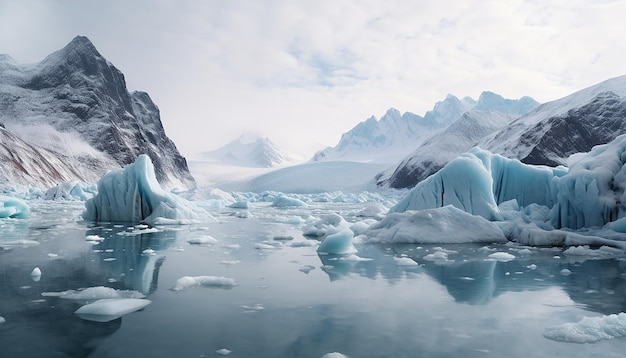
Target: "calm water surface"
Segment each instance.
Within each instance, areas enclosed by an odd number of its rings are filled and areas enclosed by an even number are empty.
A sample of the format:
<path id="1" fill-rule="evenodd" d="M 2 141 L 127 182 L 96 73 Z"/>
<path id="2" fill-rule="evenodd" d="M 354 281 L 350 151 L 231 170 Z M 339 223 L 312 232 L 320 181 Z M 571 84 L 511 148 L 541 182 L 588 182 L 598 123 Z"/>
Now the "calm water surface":
<path id="1" fill-rule="evenodd" d="M 0 221 L 0 314 L 7 322 L 0 324 L 0 357 L 219 357 L 217 349 L 230 349 L 229 357 L 319 357 L 330 352 L 340 352 L 351 357 L 622 357 L 626 348 L 626 339 L 612 339 L 589 344 L 555 342 L 542 336 L 546 327 L 626 311 L 626 262 L 619 258 L 592 260 L 564 255 L 561 249 L 533 249 L 504 245 L 357 245 L 360 257 L 370 261 L 345 261 L 338 257 L 317 255 L 315 246 L 292 247 L 292 242 L 303 242 L 302 226 L 287 223 L 289 217 L 315 215 L 333 211 L 344 213 L 360 208 L 358 204 L 320 204 L 311 208 L 276 209 L 260 203 L 251 209 L 252 218 L 240 219 L 225 210 L 217 216 L 220 223 L 186 226 L 160 227 L 158 233 L 136 234 L 125 225 L 96 225 L 80 221 L 82 203 L 33 202 L 31 219 Z M 42 292 L 56 292 L 98 286 L 143 292 L 152 303 L 144 309 L 104 323 L 82 320 L 73 312 L 86 302 L 43 296 Z M 178 291 L 170 290 L 180 277 L 205 275 L 232 277 L 238 284 L 233 288 L 194 287 Z M 497 251 L 511 252 L 517 258 L 509 262 L 488 261 L 488 255 Z M 187 240 L 209 235 L 217 240 L 217 244 L 191 245 Z M 449 260 L 428 261 L 424 256 L 445 249 Z M 412 258 L 419 266 L 400 266 L 395 258 Z M 98 235 L 106 239 L 95 246 L 84 239 L 88 235 Z M 29 276 L 35 266 L 42 270 L 39 282 Z M 148 248 L 155 251 L 154 256 L 141 253 Z M 571 275 L 560 274 L 562 269 L 570 269 Z"/>

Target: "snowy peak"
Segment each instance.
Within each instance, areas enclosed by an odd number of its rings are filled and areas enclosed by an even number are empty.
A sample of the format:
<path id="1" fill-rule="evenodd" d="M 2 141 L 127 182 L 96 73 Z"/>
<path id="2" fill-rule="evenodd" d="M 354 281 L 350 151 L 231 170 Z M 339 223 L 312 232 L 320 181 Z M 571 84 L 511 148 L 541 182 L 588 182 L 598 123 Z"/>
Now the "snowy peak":
<path id="1" fill-rule="evenodd" d="M 239 166 L 267 168 L 285 164 L 294 160 L 290 155 L 280 149 L 271 141 L 267 138 L 263 138 L 258 136 L 250 136 L 242 135 L 237 139 L 232 141 L 220 148 L 200 154 L 201 159 L 215 161 Z"/>
<path id="2" fill-rule="evenodd" d="M 373 116 L 358 124 L 351 130 L 343 134 L 338 144 L 334 147 L 329 147 L 316 153 L 312 161 L 329 160 L 342 160 L 376 162 L 390 164 L 396 162 L 421 145 L 427 139 L 440 132 L 468 111 L 495 112 L 515 116 L 525 113 L 539 104 L 530 97 L 524 97 L 518 100 L 506 99 L 492 92 L 483 92 L 478 101 L 468 97 L 460 99 L 449 93 L 444 100 L 436 103 L 431 111 L 426 112 L 424 117 L 408 112 L 401 114 L 399 110 L 391 107 L 379 121 Z"/>
<path id="3" fill-rule="evenodd" d="M 529 164 L 558 165 L 566 164 L 567 158 L 573 153 L 589 151 L 594 145 L 608 143 L 626 131 L 626 76 L 615 77 L 557 100 L 543 104 L 512 122 L 505 128 L 482 141 L 480 146 L 491 151 Z"/>
<path id="4" fill-rule="evenodd" d="M 132 163 L 141 154 L 148 154 L 153 162 L 160 182 L 163 186 L 189 188 L 195 186 L 195 182 L 189 171 L 185 158 L 181 156 L 173 142 L 166 136 L 162 126 L 159 110 L 146 93 L 140 92 L 129 93 L 122 73 L 102 56 L 87 37 L 77 36 L 68 45 L 48 56 L 38 64 L 30 65 L 17 64 L 5 55 L 0 63 L 0 120 L 17 135 L 28 135 L 22 139 L 39 144 L 55 153 L 75 153 L 77 149 L 57 141 L 40 142 L 42 135 L 35 129 L 45 127 L 51 138 L 77 137 L 83 146 L 91 147 L 88 151 L 80 150 L 80 163 L 75 163 L 81 171 L 89 173 L 86 177 L 100 176 L 112 168 L 110 162 L 119 167 Z"/>
<path id="5" fill-rule="evenodd" d="M 449 93 L 444 100 L 436 103 L 431 111 L 427 111 L 424 116 L 425 124 L 435 127 L 445 127 L 465 112 L 473 108 L 476 102 L 469 97 L 466 97 L 461 100 Z"/>
<path id="6" fill-rule="evenodd" d="M 506 99 L 500 95 L 487 91 L 481 92 L 481 94 L 476 104 L 472 109 L 478 110 L 495 111 L 503 113 L 522 115 L 528 112 L 540 104 L 530 97 L 525 96 L 517 100 Z"/>

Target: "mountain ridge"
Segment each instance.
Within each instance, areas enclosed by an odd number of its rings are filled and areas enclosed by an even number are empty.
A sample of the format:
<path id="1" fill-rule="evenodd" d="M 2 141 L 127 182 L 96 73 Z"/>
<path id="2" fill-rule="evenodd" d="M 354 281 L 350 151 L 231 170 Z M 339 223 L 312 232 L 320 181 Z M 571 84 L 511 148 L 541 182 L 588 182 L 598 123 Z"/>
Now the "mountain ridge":
<path id="1" fill-rule="evenodd" d="M 141 154 L 148 154 L 154 164 L 157 176 L 161 184 L 170 187 L 192 188 L 196 183 L 190 172 L 185 159 L 165 133 L 161 122 L 159 110 L 147 93 L 138 91 L 129 93 L 123 73 L 105 59 L 87 37 L 77 36 L 63 48 L 50 54 L 39 63 L 22 65 L 16 62 L 8 55 L 1 57 L 0 65 L 0 120 L 13 134 L 30 143 L 36 143 L 44 149 L 48 149 L 52 152 L 60 152 L 63 143 L 41 140 L 40 134 L 27 127 L 51 126 L 50 138 L 63 137 L 73 133 L 83 142 L 99 153 L 95 157 L 104 156 L 108 161 L 95 160 L 91 152 L 74 158 L 77 162 L 72 164 L 88 178 L 99 177 L 108 170 L 130 164 Z M 98 167 L 92 163 L 106 164 L 106 167 Z M 74 148 L 66 148 L 66 152 L 73 152 Z"/>

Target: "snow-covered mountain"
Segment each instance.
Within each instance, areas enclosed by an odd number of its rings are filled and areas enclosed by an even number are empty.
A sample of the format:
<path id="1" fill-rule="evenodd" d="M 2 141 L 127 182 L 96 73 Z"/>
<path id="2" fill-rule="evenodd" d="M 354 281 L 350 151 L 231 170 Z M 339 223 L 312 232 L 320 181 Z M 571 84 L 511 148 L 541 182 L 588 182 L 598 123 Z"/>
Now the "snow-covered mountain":
<path id="1" fill-rule="evenodd" d="M 472 110 L 465 113 L 442 132 L 428 139 L 417 149 L 403 160 L 396 166 L 390 168 L 376 176 L 376 185 L 395 188 L 404 188 L 413 186 L 444 167 L 446 163 L 472 148 L 478 141 L 487 135 L 503 128 L 518 115 L 479 110 Z"/>
<path id="2" fill-rule="evenodd" d="M 10 148 L 5 151 L 14 153 L 29 147 L 42 153 L 49 162 L 61 161 L 65 165 L 54 167 L 66 174 L 58 176 L 44 167 L 40 156 L 28 156 L 28 150 L 21 153 L 18 167 L 31 168 L 24 174 L 3 175 L 2 182 L 29 176 L 27 183 L 47 186 L 70 179 L 95 180 L 110 169 L 120 167 L 133 162 L 141 154 L 149 155 L 155 167 L 158 180 L 166 187 L 193 187 L 195 182 L 189 171 L 186 161 L 180 154 L 175 145 L 165 134 L 160 118 L 159 109 L 145 92 L 128 92 L 123 74 L 102 56 L 86 37 L 78 36 L 62 49 L 50 55 L 38 64 L 20 64 L 7 55 L 0 55 L 0 121 L 9 132 L 3 134 L 3 145 Z"/>
<path id="3" fill-rule="evenodd" d="M 334 147 L 329 147 L 316 153 L 312 161 L 331 160 L 366 161 L 385 163 L 393 163 L 405 156 L 435 134 L 440 132 L 468 111 L 472 110 L 493 111 L 517 115 L 525 113 L 539 104 L 528 96 L 517 100 L 506 99 L 501 96 L 491 92 L 483 92 L 477 100 L 467 97 L 460 99 L 450 94 L 442 101 L 436 103 L 431 111 L 426 112 L 424 117 L 408 112 L 402 114 L 394 108 L 389 109 L 380 120 L 372 117 L 358 124 L 351 130 L 343 134 L 338 144 Z"/>
<path id="4" fill-rule="evenodd" d="M 487 122 L 478 123 L 474 122 L 473 126 L 487 125 L 482 132 L 476 132 L 465 141 L 458 134 L 462 132 L 469 132 L 467 128 L 461 130 L 456 134 L 445 131 L 439 136 L 434 137 L 405 159 L 394 169 L 390 169 L 378 175 L 377 181 L 380 185 L 398 188 L 411 187 L 435 172 L 456 156 L 476 145 L 482 148 L 509 158 L 518 159 L 527 164 L 537 164 L 553 166 L 564 165 L 571 154 L 589 151 L 593 146 L 610 142 L 618 136 L 626 132 L 626 76 L 620 76 L 582 90 L 563 98 L 540 105 L 515 119 L 499 130 Z M 491 108 L 498 108 L 493 100 L 489 94 L 482 103 L 491 103 Z M 469 122 L 469 117 L 465 116 L 460 120 Z M 449 129 L 456 132 L 455 126 L 451 125 Z M 486 108 L 481 105 L 474 108 Z"/>
<path id="5" fill-rule="evenodd" d="M 248 167 L 254 167 L 267 168 L 285 164 L 293 161 L 294 159 L 291 155 L 280 149 L 271 141 L 267 138 L 256 136 L 247 136 L 243 135 L 238 138 L 217 149 L 211 151 L 200 153 L 199 158 L 205 160 L 209 160 L 227 164 Z"/>
<path id="6" fill-rule="evenodd" d="M 543 104 L 527 114 L 517 119 L 504 129 L 482 140 L 478 145 L 483 148 L 510 158 L 518 159 L 527 164 L 541 164 L 553 166 L 565 164 L 568 157 L 573 153 L 589 151 L 595 145 L 608 143 L 621 134 L 626 133 L 626 76 L 621 76 L 603 82 L 577 92 L 564 98 Z"/>

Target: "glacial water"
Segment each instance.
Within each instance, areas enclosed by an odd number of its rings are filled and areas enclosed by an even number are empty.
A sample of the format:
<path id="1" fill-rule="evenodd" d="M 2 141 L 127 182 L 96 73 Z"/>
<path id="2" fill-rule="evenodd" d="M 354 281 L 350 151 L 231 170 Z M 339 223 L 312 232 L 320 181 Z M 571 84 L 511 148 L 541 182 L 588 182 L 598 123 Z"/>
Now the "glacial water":
<path id="1" fill-rule="evenodd" d="M 259 202 L 249 209 L 251 217 L 241 218 L 228 209 L 216 215 L 220 222 L 198 225 L 157 227 L 158 231 L 130 225 L 88 223 L 81 220 L 82 202 L 33 201 L 30 220 L 0 220 L 0 318 L 0 357 L 258 357 L 319 357 L 335 351 L 353 357 L 622 357 L 626 348 L 626 330 L 620 335 L 620 326 L 593 343 L 577 343 L 548 336 L 556 326 L 579 322 L 585 317 L 601 317 L 626 311 L 626 262 L 619 254 L 597 257 L 566 255 L 560 248 L 530 248 L 514 245 L 387 245 L 356 244 L 360 259 L 317 254 L 315 243 L 302 236 L 302 225 L 289 218 L 321 215 L 326 212 L 346 213 L 362 207 L 358 204 L 321 203 L 306 208 L 278 209 Z M 142 292 L 152 303 L 141 310 L 103 322 L 86 320 L 73 313 L 89 301 L 60 298 L 49 294 L 100 286 Z M 214 276 L 234 279 L 236 286 L 200 286 L 171 290 L 183 276 Z M 511 260 L 493 260 L 489 255 L 503 251 L 516 257 Z M 105 239 L 99 242 L 85 240 L 91 234 Z M 205 239 L 205 244 L 189 244 L 191 239 Z M 41 270 L 41 277 L 30 275 L 36 266 Z"/>

